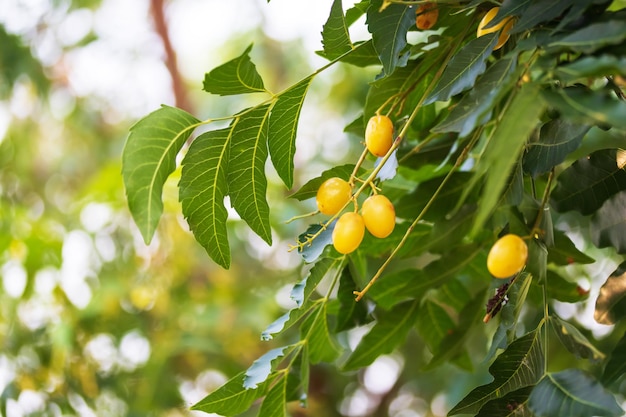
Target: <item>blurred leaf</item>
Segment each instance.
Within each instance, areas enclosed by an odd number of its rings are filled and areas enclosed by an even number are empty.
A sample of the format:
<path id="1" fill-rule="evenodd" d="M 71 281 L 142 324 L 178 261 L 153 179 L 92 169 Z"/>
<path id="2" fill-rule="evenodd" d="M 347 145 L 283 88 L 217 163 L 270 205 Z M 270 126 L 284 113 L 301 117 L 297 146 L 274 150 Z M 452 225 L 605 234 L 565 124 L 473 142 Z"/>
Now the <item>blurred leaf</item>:
<path id="1" fill-rule="evenodd" d="M 617 403 L 613 395 L 606 391 L 601 384 L 589 375 L 578 369 L 569 369 L 556 373 L 549 373 L 539 382 L 530 395 L 528 405 L 531 411 L 538 417 L 550 417 L 565 414 L 569 417 L 610 416 L 619 417 L 624 413 Z"/>
<path id="2" fill-rule="evenodd" d="M 609 20 L 611 21 L 590 24 L 576 31 L 553 43 L 549 44 L 550 47 L 557 46 L 565 47 L 576 52 L 590 54 L 606 46 L 620 44 L 626 39 L 626 22 L 619 20 Z"/>
<path id="3" fill-rule="evenodd" d="M 490 56 L 497 41 L 498 33 L 483 36 L 472 40 L 464 46 L 451 58 L 442 75 L 437 85 L 433 91 L 424 102 L 425 105 L 438 101 L 446 101 L 451 97 L 468 89 L 474 86 L 477 78 L 486 70 L 486 60 Z"/>
<path id="4" fill-rule="evenodd" d="M 503 396 L 518 389 L 533 385 L 543 376 L 545 359 L 543 355 L 543 350 L 540 329 L 536 329 L 512 342 L 504 352 L 499 355 L 489 369 L 490 374 L 495 378 L 491 383 L 475 388 L 448 413 L 448 415 L 463 414 L 475 414 L 489 401 Z"/>
<path id="5" fill-rule="evenodd" d="M 615 382 L 623 376 L 626 371 L 626 335 L 625 333 L 615 346 L 610 354 L 608 359 L 605 365 L 601 380 L 607 385 Z"/>
<path id="6" fill-rule="evenodd" d="M 439 349 L 442 342 L 446 335 L 451 334 L 456 326 L 456 324 L 446 308 L 433 300 L 427 299 L 420 305 L 419 314 L 416 319 L 415 326 L 420 336 L 430 351 L 434 356 L 440 353 Z"/>
<path id="7" fill-rule="evenodd" d="M 601 352 L 573 325 L 555 316 L 550 316 L 549 322 L 555 334 L 562 344 L 573 354 L 578 358 L 589 359 L 593 361 L 598 361 L 604 359 L 605 355 Z"/>
<path id="8" fill-rule="evenodd" d="M 291 188 L 293 184 L 294 158 L 296 146 L 295 145 L 299 118 L 304 100 L 314 76 L 312 75 L 295 84 L 279 94 L 270 110 L 271 114 L 269 121 L 269 128 L 268 139 L 269 151 L 273 165 L 282 180 L 287 187 Z"/>
<path id="9" fill-rule="evenodd" d="M 368 312 L 366 303 L 360 302 L 356 302 L 353 292 L 357 287 L 350 271 L 350 267 L 345 267 L 340 278 L 339 287 L 337 295 L 340 304 L 336 322 L 334 332 L 337 333 L 368 323 Z"/>
<path id="10" fill-rule="evenodd" d="M 176 166 L 176 156 L 200 121 L 185 111 L 173 107 L 164 106 L 144 117 L 131 127 L 122 156 L 122 171 L 129 208 L 146 244 L 151 241 L 163 211 L 162 195 L 163 185 Z"/>
<path id="11" fill-rule="evenodd" d="M 589 291 L 582 288 L 575 282 L 566 281 L 562 276 L 551 270 L 547 271 L 548 296 L 553 299 L 563 302 L 571 303 L 575 303 L 583 301 L 589 298 Z"/>
<path id="12" fill-rule="evenodd" d="M 408 333 L 419 316 L 420 309 L 418 300 L 401 303 L 397 305 L 391 310 L 387 312 L 381 311 L 375 324 L 369 332 L 363 338 L 344 364 L 342 368 L 345 371 L 358 369 L 362 367 L 370 365 L 375 359 L 382 355 L 392 352 L 397 346 L 405 341 Z"/>
<path id="13" fill-rule="evenodd" d="M 354 164 L 348 164 L 344 165 L 339 165 L 322 172 L 319 176 L 310 180 L 306 183 L 296 192 L 289 197 L 301 201 L 316 197 L 317 191 L 323 182 L 332 177 L 338 177 L 348 181 L 354 169 Z M 361 168 L 359 175 L 364 171 Z"/>
<path id="14" fill-rule="evenodd" d="M 596 77 L 611 75 L 618 75 L 623 72 L 626 67 L 626 58 L 606 54 L 598 56 L 585 56 L 578 59 L 571 63 L 560 66 L 556 68 L 556 74 L 564 83 L 569 83 L 581 78 Z"/>
<path id="15" fill-rule="evenodd" d="M 408 57 L 407 53 L 400 55 L 407 44 L 406 36 L 407 32 L 415 23 L 415 15 L 414 8 L 405 5 L 397 4 L 390 4 L 381 11 L 383 0 L 373 0 L 367 12 L 367 22 L 368 30 L 372 35 L 374 47 L 383 66 L 383 72 L 387 76 L 393 73 L 396 68 L 404 66 Z"/>
<path id="16" fill-rule="evenodd" d="M 296 344 L 273 349 L 267 352 L 253 362 L 253 364 L 247 369 L 243 383 L 244 388 L 249 389 L 256 389 L 259 385 L 267 380 L 280 361 L 278 359 L 288 356 L 296 348 L 300 345 Z"/>
<path id="17" fill-rule="evenodd" d="M 563 119 L 554 119 L 544 124 L 541 128 L 538 142 L 532 142 L 524 156 L 523 165 L 524 171 L 528 173 L 535 178 L 539 175 L 547 172 L 557 165 L 563 162 L 569 153 L 578 148 L 584 136 L 591 126 L 574 123 Z"/>
<path id="18" fill-rule="evenodd" d="M 534 387 L 529 386 L 508 393 L 502 397 L 489 401 L 483 406 L 475 417 L 535 417 L 533 413 L 529 410 L 527 405 L 529 396 L 533 388 Z"/>
<path id="19" fill-rule="evenodd" d="M 616 163 L 616 150 L 608 149 L 595 152 L 587 157 L 578 160 L 558 176 L 556 186 L 551 194 L 551 205 L 559 212 L 574 210 L 584 215 L 590 215 L 600 208 L 607 199 L 621 191 L 626 190 L 626 170 L 621 169 Z"/>
<path id="20" fill-rule="evenodd" d="M 269 391 L 263 401 L 259 410 L 258 417 L 286 417 L 288 416 L 286 408 L 287 394 L 287 377 L 283 374 Z"/>
<path id="21" fill-rule="evenodd" d="M 305 262 L 310 263 L 315 262 L 322 254 L 325 248 L 332 243 L 332 235 L 336 222 L 334 221 L 325 228 L 313 241 L 299 249 L 298 247 L 298 251 Z M 298 244 L 306 242 L 308 238 L 316 233 L 324 227 L 320 224 L 312 224 L 307 229 L 307 230 L 298 236 L 297 240 Z"/>
<path id="22" fill-rule="evenodd" d="M 471 227 L 476 211 L 475 205 L 466 204 L 451 216 L 436 222 L 433 227 L 429 237 L 429 242 L 428 249 L 435 253 L 445 253 L 453 250 L 458 246 L 463 244 L 462 238 L 467 235 Z"/>
<path id="23" fill-rule="evenodd" d="M 521 15 L 510 32 L 512 34 L 520 33 L 529 29 L 533 28 L 541 23 L 549 21 L 562 15 L 564 11 L 572 6 L 572 0 L 553 0 L 551 1 L 534 1 L 529 6 Z"/>
<path id="24" fill-rule="evenodd" d="M 372 40 L 371 39 L 363 42 L 356 42 L 352 51 L 344 56 L 340 61 L 341 62 L 357 66 L 358 67 L 365 67 L 373 65 L 380 65 L 380 61 Z"/>
<path id="25" fill-rule="evenodd" d="M 269 218 L 269 208 L 266 198 L 267 180 L 265 174 L 265 166 L 267 158 L 268 122 L 271 110 L 270 105 L 264 105 L 245 112 L 233 122 L 230 145 L 227 178 L 231 205 L 254 232 L 270 245 L 272 241 L 272 233 Z"/>
<path id="26" fill-rule="evenodd" d="M 181 178 L 179 184 L 179 198 L 182 204 L 182 211 L 197 241 L 203 246 L 214 261 L 227 269 L 230 265 L 230 250 L 228 242 L 226 223 L 228 214 L 224 204 L 224 198 L 228 191 L 227 173 L 229 156 L 229 143 L 232 137 L 230 128 L 205 132 L 194 140 L 183 160 Z"/>
<path id="27" fill-rule="evenodd" d="M 610 197 L 593 215 L 591 221 L 591 238 L 594 244 L 599 248 L 612 247 L 620 254 L 626 254 L 626 189 Z"/>
<path id="28" fill-rule="evenodd" d="M 246 48 L 242 55 L 215 68 L 205 75 L 203 86 L 203 90 L 209 93 L 221 95 L 221 96 L 260 92 L 266 92 L 262 78 L 258 73 L 255 66 L 250 59 L 249 54 L 252 49 L 252 44 Z"/>
<path id="29" fill-rule="evenodd" d="M 485 28 L 489 28 L 495 26 L 505 18 L 509 16 L 518 16 L 523 15 L 525 11 L 530 5 L 534 0 L 504 0 L 501 5 L 496 15 L 489 23 Z"/>
<path id="30" fill-rule="evenodd" d="M 563 232 L 557 229 L 553 229 L 554 245 L 548 248 L 548 262 L 558 265 L 567 265 L 571 263 L 589 264 L 595 262 L 595 260 L 579 250 L 576 247 L 570 238 Z"/>
<path id="31" fill-rule="evenodd" d="M 237 415 L 247 410 L 253 403 L 257 399 L 263 396 L 267 393 L 269 385 L 269 381 L 262 382 L 259 387 L 255 389 L 248 389 L 244 388 L 245 373 L 241 372 L 219 388 L 191 407 L 192 410 L 203 411 L 207 413 L 217 413 L 228 417 Z"/>
<path id="32" fill-rule="evenodd" d="M 351 50 L 352 48 L 352 44 L 342 6 L 342 0 L 334 0 L 331 8 L 329 17 L 323 27 L 322 34 L 322 42 L 324 49 L 324 53 L 327 59 L 332 60 Z"/>
<path id="33" fill-rule="evenodd" d="M 327 302 L 321 302 L 311 313 L 303 323 L 301 327 L 301 340 L 307 340 L 308 354 L 309 360 L 313 365 L 321 362 L 331 362 L 339 356 L 340 349 L 336 342 L 331 335 L 329 331 L 327 319 Z"/>
<path id="34" fill-rule="evenodd" d="M 594 318 L 598 323 L 607 325 L 614 324 L 626 316 L 626 262 L 623 262 L 608 278 L 601 288 L 596 303 Z"/>

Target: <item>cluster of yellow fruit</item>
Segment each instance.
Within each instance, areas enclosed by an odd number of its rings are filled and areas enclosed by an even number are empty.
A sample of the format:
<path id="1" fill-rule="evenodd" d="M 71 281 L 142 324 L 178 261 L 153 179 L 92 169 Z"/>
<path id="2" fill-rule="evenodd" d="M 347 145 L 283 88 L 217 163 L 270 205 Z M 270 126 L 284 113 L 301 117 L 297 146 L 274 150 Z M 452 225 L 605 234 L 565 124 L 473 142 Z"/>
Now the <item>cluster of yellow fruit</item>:
<path id="1" fill-rule="evenodd" d="M 363 202 L 360 213 L 356 209 L 356 200 L 353 195 L 351 183 L 337 177 L 332 177 L 324 182 L 317 191 L 316 198 L 318 209 L 322 214 L 334 216 L 346 207 L 352 199 L 355 205 L 355 210 L 341 215 L 335 225 L 332 236 L 333 247 L 340 253 L 347 254 L 357 249 L 363 240 L 366 228 L 374 236 L 378 238 L 385 238 L 391 234 L 395 226 L 395 208 L 389 199 L 381 194 L 373 194 Z M 375 115 L 368 122 L 365 135 L 365 144 L 370 153 L 378 157 L 385 156 L 392 146 L 393 142 L 393 124 L 389 117 L 382 115 Z"/>
<path id="2" fill-rule="evenodd" d="M 514 21 L 513 17 L 510 16 L 504 19 L 495 25 L 487 28 L 486 27 L 495 17 L 499 11 L 499 7 L 494 7 L 487 12 L 478 25 L 477 34 L 477 38 L 487 34 L 495 32 L 502 29 L 499 35 L 497 43 L 494 50 L 496 50 L 502 47 L 510 37 L 510 31 L 513 27 Z"/>

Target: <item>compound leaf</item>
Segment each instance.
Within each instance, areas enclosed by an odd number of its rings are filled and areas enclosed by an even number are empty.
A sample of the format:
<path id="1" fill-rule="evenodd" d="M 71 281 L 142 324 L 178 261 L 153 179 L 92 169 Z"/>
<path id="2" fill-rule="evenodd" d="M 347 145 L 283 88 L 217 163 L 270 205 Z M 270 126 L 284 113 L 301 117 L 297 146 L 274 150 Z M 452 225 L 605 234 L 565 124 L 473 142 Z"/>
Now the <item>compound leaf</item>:
<path id="1" fill-rule="evenodd" d="M 233 95 L 260 92 L 267 92 L 264 86 L 263 80 L 257 71 L 249 56 L 252 46 L 251 44 L 240 56 L 217 67 L 205 74 L 203 85 L 204 92 L 221 95 Z"/>

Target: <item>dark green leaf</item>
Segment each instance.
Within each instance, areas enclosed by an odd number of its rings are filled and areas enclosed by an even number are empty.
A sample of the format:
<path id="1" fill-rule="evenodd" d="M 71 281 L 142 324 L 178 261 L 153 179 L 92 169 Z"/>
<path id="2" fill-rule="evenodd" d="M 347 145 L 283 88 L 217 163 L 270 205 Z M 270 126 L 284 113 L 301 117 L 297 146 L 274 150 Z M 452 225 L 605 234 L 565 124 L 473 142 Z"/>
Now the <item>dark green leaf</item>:
<path id="1" fill-rule="evenodd" d="M 572 5 L 572 0 L 552 0 L 550 1 L 534 1 L 521 15 L 519 19 L 515 24 L 510 33 L 513 34 L 522 32 L 535 27 L 541 23 L 549 21 L 559 16 Z"/>
<path id="2" fill-rule="evenodd" d="M 534 387 L 529 386 L 510 392 L 504 396 L 490 401 L 483 406 L 475 417 L 535 417 L 529 409 L 527 405 L 529 396 L 533 388 Z"/>
<path id="3" fill-rule="evenodd" d="M 406 36 L 408 29 L 412 27 L 415 23 L 415 12 L 413 7 L 397 4 L 390 4 L 381 11 L 383 0 L 373 0 L 367 12 L 367 19 L 368 31 L 372 34 L 373 44 L 376 51 L 383 66 L 383 71 L 386 76 L 392 74 L 397 67 L 402 67 L 407 62 L 402 62 L 408 58 L 408 54 L 402 52 L 407 44 Z"/>
<path id="4" fill-rule="evenodd" d="M 428 250 L 435 253 L 446 253 L 455 250 L 456 247 L 463 244 L 463 237 L 466 236 L 471 228 L 476 211 L 476 206 L 467 204 L 463 206 L 452 215 L 435 223 L 431 231 L 428 241 Z"/>
<path id="5" fill-rule="evenodd" d="M 570 369 L 557 373 L 549 373 L 539 382 L 530 395 L 528 405 L 531 411 L 538 417 L 549 417 L 566 415 L 572 417 L 607 416 L 615 417 L 622 416 L 624 412 L 617 403 L 613 395 L 606 391 L 601 384 L 589 375 L 578 369 Z"/>
<path id="6" fill-rule="evenodd" d="M 539 175 L 547 172 L 557 165 L 563 162 L 569 153 L 578 148 L 584 136 L 590 128 L 590 125 L 577 124 L 564 119 L 554 119 L 544 124 L 541 128 L 538 142 L 531 143 L 524 157 L 523 164 L 524 171 L 535 178 Z"/>
<path id="7" fill-rule="evenodd" d="M 594 23 L 572 33 L 556 42 L 551 43 L 549 46 L 554 46 L 565 47 L 576 52 L 581 52 L 586 54 L 590 54 L 608 45 L 616 45 L 622 43 L 626 38 L 626 22 L 618 20 L 611 20 L 606 22 Z"/>
<path id="8" fill-rule="evenodd" d="M 573 263 L 587 264 L 595 262 L 595 260 L 579 250 L 576 247 L 570 238 L 563 232 L 554 228 L 553 233 L 554 245 L 548 248 L 548 262 L 558 265 L 567 265 Z"/>
<path id="9" fill-rule="evenodd" d="M 228 417 L 237 415 L 247 410 L 253 403 L 257 399 L 263 396 L 267 393 L 269 385 L 268 381 L 261 383 L 259 387 L 255 389 L 248 389 L 244 388 L 245 373 L 241 372 L 219 388 L 191 407 L 192 410 L 203 411 L 207 413 L 216 413 Z"/>
<path id="10" fill-rule="evenodd" d="M 499 10 L 496 16 L 490 22 L 485 28 L 489 28 L 496 25 L 505 18 L 509 16 L 521 16 L 534 0 L 504 0 L 501 5 Z"/>
<path id="11" fill-rule="evenodd" d="M 622 191 L 607 199 L 599 210 L 594 213 L 591 220 L 591 236 L 592 240 L 596 246 L 601 248 L 608 247 L 613 247 L 618 253 L 622 254 L 626 253 L 626 191 Z"/>
<path id="12" fill-rule="evenodd" d="M 150 242 L 154 234 L 163 210 L 162 195 L 163 185 L 176 166 L 176 156 L 193 131 L 201 121 L 182 110 L 168 106 L 164 106 L 145 117 L 132 126 L 124 148 L 122 159 L 122 172 L 130 211 L 146 243 Z"/>
<path id="13" fill-rule="evenodd" d="M 624 334 L 612 351 L 606 364 L 603 371 L 602 380 L 605 384 L 611 384 L 615 382 L 626 373 L 626 334 Z"/>
<path id="14" fill-rule="evenodd" d="M 343 370 L 354 370 L 369 365 L 377 358 L 381 355 L 392 352 L 398 345 L 405 342 L 408 332 L 412 327 L 418 316 L 419 310 L 419 301 L 409 301 L 398 305 L 388 312 L 381 311 L 378 320 L 367 335 L 366 334 L 343 366 Z"/>
<path id="15" fill-rule="evenodd" d="M 557 337 L 566 349 L 576 356 L 578 358 L 589 359 L 593 361 L 598 361 L 604 359 L 605 355 L 601 352 L 573 325 L 557 317 L 550 317 L 549 323 Z"/>
<path id="16" fill-rule="evenodd" d="M 354 164 L 348 164 L 336 166 L 321 173 L 321 175 L 308 181 L 295 193 L 289 196 L 300 201 L 315 197 L 319 188 L 323 182 L 332 177 L 338 177 L 348 181 L 354 169 Z M 359 173 L 363 173 L 362 169 Z"/>
<path id="17" fill-rule="evenodd" d="M 337 333 L 368 323 L 368 312 L 366 303 L 362 302 L 356 302 L 353 292 L 357 287 L 348 266 L 343 271 L 340 280 L 337 296 L 340 304 L 337 316 L 337 320 L 334 331 Z"/>
<path id="18" fill-rule="evenodd" d="M 601 288 L 596 303 L 596 307 L 594 315 L 595 320 L 599 323 L 608 325 L 613 324 L 626 317 L 626 262 L 623 262 L 608 278 Z"/>
<path id="19" fill-rule="evenodd" d="M 347 53 L 340 61 L 341 62 L 357 66 L 358 67 L 365 67 L 373 65 L 380 65 L 380 61 L 372 40 L 370 40 L 363 42 L 357 42 L 351 52 Z"/>
<path id="20" fill-rule="evenodd" d="M 435 356 L 440 353 L 441 343 L 447 335 L 454 331 L 456 324 L 446 309 L 438 303 L 432 300 L 425 300 L 421 306 L 415 324 L 418 333 L 428 348 Z"/>
<path id="21" fill-rule="evenodd" d="M 290 354 L 292 351 L 300 345 L 289 345 L 273 349 L 267 352 L 252 363 L 245 373 L 245 377 L 243 383 L 244 388 L 249 389 L 256 389 L 259 385 L 267 380 L 278 364 L 281 360 L 280 359 Z"/>
<path id="22" fill-rule="evenodd" d="M 322 34 L 322 43 L 324 48 L 324 52 L 327 59 L 332 60 L 351 50 L 352 48 L 352 44 L 348 30 L 348 26 L 345 19 L 342 6 L 342 0 L 334 0 L 331 9 L 329 17 L 323 27 Z"/>
<path id="23" fill-rule="evenodd" d="M 301 340 L 307 339 L 307 343 L 309 360 L 313 365 L 321 362 L 331 362 L 338 357 L 340 353 L 340 349 L 336 342 L 330 334 L 327 319 L 327 302 L 323 302 L 318 304 L 317 308 L 311 313 L 303 323 L 301 329 Z"/>
<path id="24" fill-rule="evenodd" d="M 469 42 L 451 58 L 434 90 L 424 102 L 425 105 L 438 101 L 446 101 L 451 97 L 468 89 L 474 86 L 477 78 L 486 70 L 486 60 L 490 55 L 497 41 L 498 33 L 493 33 L 477 38 Z"/>
<path id="25" fill-rule="evenodd" d="M 499 355 L 488 370 L 494 376 L 494 380 L 489 384 L 477 387 L 473 390 L 450 411 L 447 415 L 464 414 L 475 414 L 489 401 L 503 396 L 518 389 L 533 385 L 543 376 L 545 359 L 543 355 L 542 341 L 540 337 L 540 329 L 536 329 L 511 343 L 505 351 Z"/>
<path id="26" fill-rule="evenodd" d="M 269 208 L 266 198 L 267 180 L 265 174 L 265 165 L 267 158 L 268 121 L 270 114 L 270 105 L 265 105 L 246 112 L 233 122 L 232 131 L 232 139 L 230 143 L 229 162 L 227 177 L 230 199 L 231 204 L 253 231 L 269 244 L 273 241 L 269 219 Z"/>
<path id="27" fill-rule="evenodd" d="M 626 58 L 606 54 L 598 56 L 585 56 L 571 63 L 557 67 L 555 74 L 565 82 L 569 83 L 582 78 L 597 77 L 611 75 L 618 75 L 622 73 L 626 67 Z"/>
<path id="28" fill-rule="evenodd" d="M 548 295 L 549 297 L 562 302 L 575 303 L 588 299 L 589 295 L 589 291 L 582 288 L 575 282 L 568 281 L 555 272 L 548 269 L 547 273 Z"/>
<path id="29" fill-rule="evenodd" d="M 271 389 L 270 389 L 262 403 L 259 412 L 258 417 L 288 417 L 286 408 L 287 394 L 287 379 L 283 374 Z"/>
<path id="30" fill-rule="evenodd" d="M 293 178 L 294 164 L 293 160 L 295 153 L 295 144 L 297 132 L 297 127 L 301 111 L 304 100 L 314 76 L 310 76 L 292 86 L 278 95 L 276 100 L 271 109 L 271 114 L 269 122 L 269 136 L 268 140 L 269 150 L 273 165 L 286 186 L 291 189 L 293 182 Z"/>
<path id="31" fill-rule="evenodd" d="M 562 212 L 573 210 L 577 211 L 584 215 L 592 214 L 601 207 L 606 200 L 621 191 L 626 190 L 626 170 L 620 168 L 617 163 L 617 151 L 608 149 L 595 152 L 587 157 L 580 159 L 559 175 L 556 187 L 551 194 L 551 204 L 557 211 Z"/>
<path id="32" fill-rule="evenodd" d="M 182 211 L 197 241 L 203 246 L 214 261 L 226 268 L 230 266 L 230 251 L 228 243 L 226 224 L 228 214 L 224 204 L 224 198 L 228 191 L 227 175 L 231 134 L 231 128 L 205 132 L 193 141 L 182 163 L 182 171 L 179 186 L 179 198 L 182 204 Z"/>
<path id="33" fill-rule="evenodd" d="M 205 75 L 203 86 L 204 91 L 214 94 L 222 95 L 232 95 L 259 92 L 266 92 L 262 78 L 258 73 L 255 66 L 250 59 L 249 54 L 252 48 L 251 44 L 243 53 L 242 55 L 215 68 Z"/>

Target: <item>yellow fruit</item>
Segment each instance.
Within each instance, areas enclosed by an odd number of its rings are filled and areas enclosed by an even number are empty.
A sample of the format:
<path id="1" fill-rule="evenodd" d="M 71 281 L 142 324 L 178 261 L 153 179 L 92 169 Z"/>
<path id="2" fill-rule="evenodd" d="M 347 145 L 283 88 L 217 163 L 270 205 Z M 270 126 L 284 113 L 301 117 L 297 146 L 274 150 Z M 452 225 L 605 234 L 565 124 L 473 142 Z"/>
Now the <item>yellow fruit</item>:
<path id="1" fill-rule="evenodd" d="M 521 271 L 527 261 L 528 255 L 528 247 L 522 238 L 514 234 L 507 234 L 496 241 L 489 252 L 487 260 L 487 268 L 492 275 L 497 278 L 507 278 L 512 276 Z"/>
<path id="2" fill-rule="evenodd" d="M 348 182 L 338 177 L 333 177 L 323 182 L 317 192 L 316 199 L 318 208 L 321 213 L 328 215 L 333 215 L 339 212 L 351 198 L 351 188 Z"/>
<path id="3" fill-rule="evenodd" d="M 439 11 L 435 2 L 427 2 L 419 6 L 416 11 L 416 25 L 418 29 L 423 30 L 427 30 L 432 28 L 436 23 L 438 19 Z"/>
<path id="4" fill-rule="evenodd" d="M 360 214 L 353 212 L 346 212 L 338 220 L 333 231 L 332 238 L 334 247 L 340 254 L 347 254 L 352 252 L 358 248 L 364 236 L 365 229 L 364 220 Z"/>
<path id="5" fill-rule="evenodd" d="M 508 22 L 512 22 L 513 19 L 510 16 L 502 20 L 497 24 L 489 28 L 485 28 L 495 17 L 499 11 L 499 7 L 495 7 L 490 9 L 481 20 L 478 26 L 477 33 L 477 38 L 487 34 L 495 32 L 501 29 Z"/>
<path id="6" fill-rule="evenodd" d="M 385 238 L 391 234 L 395 226 L 395 210 L 393 205 L 385 195 L 377 194 L 379 195 L 373 195 L 367 198 L 362 205 L 361 212 L 367 230 L 374 236 L 380 238 Z"/>
<path id="7" fill-rule="evenodd" d="M 393 143 L 393 124 L 389 117 L 382 115 L 375 115 L 369 119 L 366 127 L 365 138 L 366 147 L 372 154 L 378 157 L 384 156 L 390 149 Z"/>

